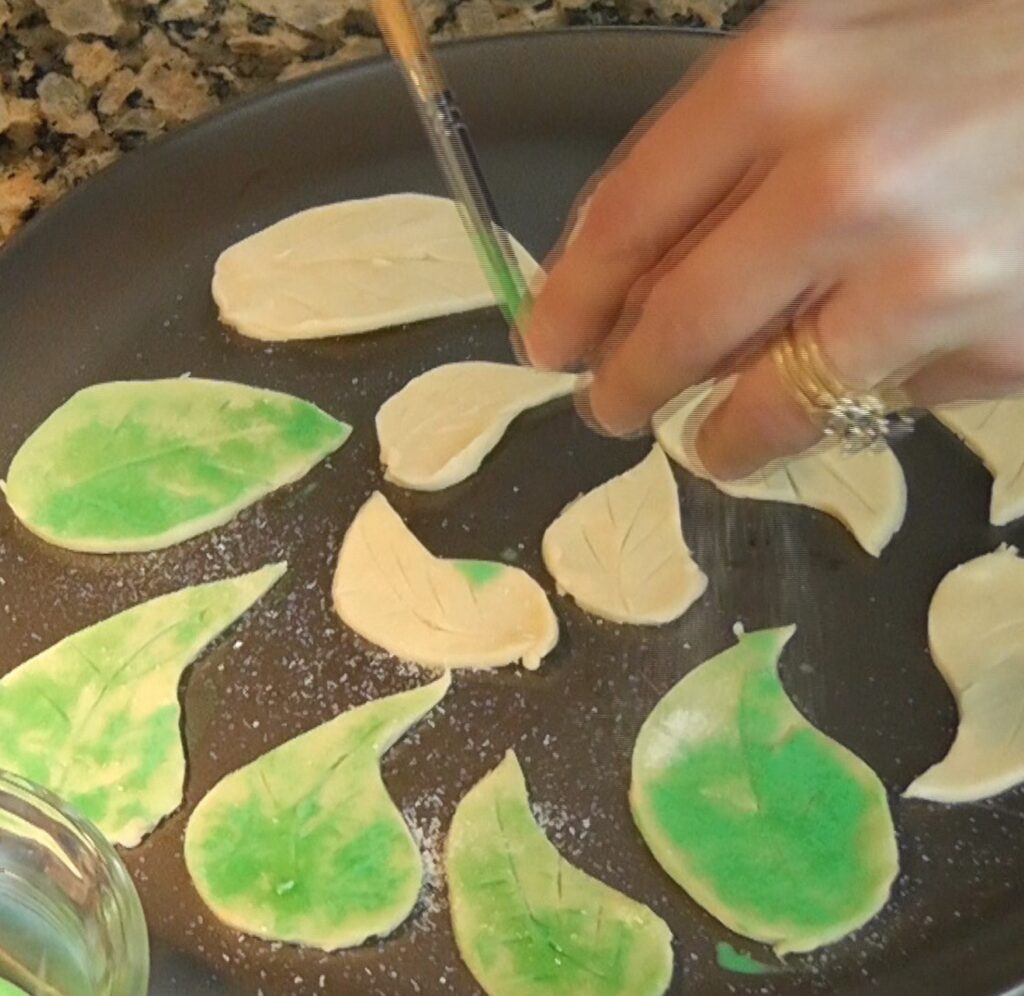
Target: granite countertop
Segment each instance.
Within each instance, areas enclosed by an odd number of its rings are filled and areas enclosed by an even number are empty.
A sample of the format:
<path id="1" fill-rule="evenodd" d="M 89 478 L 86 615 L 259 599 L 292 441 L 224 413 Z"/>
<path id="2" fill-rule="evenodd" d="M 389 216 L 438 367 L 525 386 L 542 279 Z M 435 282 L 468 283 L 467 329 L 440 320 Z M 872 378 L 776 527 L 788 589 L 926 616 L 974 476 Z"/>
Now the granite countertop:
<path id="1" fill-rule="evenodd" d="M 68 189 L 152 137 L 206 113 L 237 96 L 316 71 L 381 53 L 382 46 L 369 11 L 369 0 L 0 0 L 0 242 Z M 608 24 L 676 24 L 719 28 L 736 26 L 762 0 L 415 0 L 434 37 L 440 39 L 565 26 Z"/>

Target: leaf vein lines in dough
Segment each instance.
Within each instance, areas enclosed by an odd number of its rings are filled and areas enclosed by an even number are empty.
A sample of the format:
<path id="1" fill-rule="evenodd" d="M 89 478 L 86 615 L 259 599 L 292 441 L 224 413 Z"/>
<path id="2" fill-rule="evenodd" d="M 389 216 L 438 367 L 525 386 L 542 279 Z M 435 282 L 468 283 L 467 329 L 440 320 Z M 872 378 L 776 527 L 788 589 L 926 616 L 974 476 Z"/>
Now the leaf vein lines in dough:
<path id="1" fill-rule="evenodd" d="M 630 806 L 638 829 L 660 866 L 697 902 L 733 931 L 774 946 L 778 953 L 808 951 L 837 940 L 867 922 L 884 905 L 898 870 L 898 852 L 885 789 L 875 774 L 859 758 L 809 724 L 787 697 L 777 671 L 780 653 L 794 631 L 793 626 L 741 635 L 737 644 L 690 671 L 660 699 L 640 729 L 633 752 Z"/>
<path id="2" fill-rule="evenodd" d="M 380 492 L 373 494 L 356 515 L 343 540 L 333 583 L 334 607 L 342 621 L 361 636 L 399 658 L 428 667 L 494 667 L 521 661 L 526 668 L 535 668 L 558 640 L 558 623 L 543 591 L 523 570 L 495 562 L 467 562 L 435 558 L 408 529 Z"/>
<path id="3" fill-rule="evenodd" d="M 671 933 L 652 911 L 571 865 L 547 840 L 531 812 L 525 782 L 514 753 L 510 750 L 503 761 L 468 792 L 456 808 L 445 847 L 444 861 L 455 940 L 461 956 L 481 987 L 491 996 L 662 996 L 672 977 Z"/>
<path id="4" fill-rule="evenodd" d="M 66 637 L 0 679 L 0 765 L 53 790 L 83 812 L 111 841 L 131 848 L 181 803 L 185 772 L 185 759 L 180 722 L 179 689 L 183 673 L 207 645 L 251 607 L 286 571 L 282 563 L 242 576 L 186 588 L 143 602 Z"/>
<path id="5" fill-rule="evenodd" d="M 734 481 L 715 480 L 706 472 L 697 454 L 696 440 L 701 424 L 731 390 L 734 378 L 715 383 L 710 382 L 688 389 L 657 413 L 653 421 L 655 436 L 671 458 L 690 473 L 709 481 L 725 494 L 734 498 L 786 502 L 816 509 L 842 522 L 866 551 L 877 558 L 903 523 L 906 507 L 906 484 L 901 466 L 889 447 L 848 454 L 829 440 L 795 457 L 776 461 L 747 478 Z"/>
<path id="6" fill-rule="evenodd" d="M 245 335 L 264 340 L 308 339 L 361 333 L 494 305 L 494 296 L 459 216 L 459 209 L 450 199 L 411 192 L 324 205 L 296 213 L 228 247 L 216 261 L 211 288 L 222 321 Z M 509 236 L 527 280 L 541 271 L 525 249 Z"/>
<path id="7" fill-rule="evenodd" d="M 186 827 L 184 853 L 187 869 L 203 901 L 226 925 L 263 938 L 331 951 L 360 944 L 372 936 L 385 937 L 412 913 L 423 879 L 423 859 L 408 825 L 384 784 L 380 767 L 381 758 L 407 731 L 435 707 L 451 686 L 448 672 L 432 683 L 358 705 L 297 736 L 222 778 L 200 802 Z"/>
<path id="8" fill-rule="evenodd" d="M 704 591 L 708 580 L 694 561 L 683 535 L 677 487 L 666 457 L 658 446 L 654 446 L 646 458 L 633 468 L 573 501 L 545 531 L 541 548 L 545 564 L 561 591 L 567 593 L 586 611 L 615 622 L 648 625 L 666 624 L 682 615 Z"/>

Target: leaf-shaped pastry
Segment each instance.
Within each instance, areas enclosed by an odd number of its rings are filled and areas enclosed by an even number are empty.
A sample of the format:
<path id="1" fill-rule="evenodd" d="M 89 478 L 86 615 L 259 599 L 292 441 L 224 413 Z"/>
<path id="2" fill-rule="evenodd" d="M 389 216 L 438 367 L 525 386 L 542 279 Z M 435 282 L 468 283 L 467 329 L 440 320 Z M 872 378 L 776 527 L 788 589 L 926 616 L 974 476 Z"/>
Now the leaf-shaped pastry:
<path id="1" fill-rule="evenodd" d="M 521 661 L 525 668 L 536 669 L 542 659 L 555 645 L 558 638 L 558 622 L 541 587 L 522 570 L 495 562 L 438 559 L 423 547 L 380 493 L 374 493 L 358 512 L 343 540 L 333 584 L 334 605 L 340 618 L 357 633 L 401 659 L 429 667 L 493 667 Z"/>
<path id="2" fill-rule="evenodd" d="M 431 684 L 363 704 L 287 742 L 222 779 L 197 806 L 187 826 L 183 851 L 188 871 L 202 899 L 223 923 L 249 934 L 326 950 L 355 946 L 370 937 L 388 934 L 410 915 L 421 887 L 423 862 L 410 831 L 382 781 L 379 759 L 402 735 L 442 699 L 450 684 L 449 673 Z"/>
<path id="3" fill-rule="evenodd" d="M 67 637 L 0 679 L 0 769 L 8 769 L 44 786 L 74 805 L 113 842 L 132 847 L 181 802 L 186 761 L 181 738 L 178 688 L 182 673 L 207 645 L 261 597 L 286 571 L 282 563 L 239 577 L 191 587 L 145 602 Z"/>
<path id="4" fill-rule="evenodd" d="M 671 934 L 666 924 L 648 908 L 570 865 L 548 841 L 531 814 L 525 781 L 515 754 L 511 750 L 500 764 L 469 791 L 456 809 L 444 852 L 455 940 L 463 959 L 488 996 L 659 996 L 666 991 L 672 976 Z"/>
<path id="5" fill-rule="evenodd" d="M 544 562 L 561 590 L 569 593 L 586 611 L 616 622 L 659 625 L 679 617 L 706 589 L 707 579 L 693 559 L 683 537 L 677 486 L 667 459 L 657 445 L 645 459 L 635 467 L 575 500 L 545 531 L 542 547 Z"/>
<path id="6" fill-rule="evenodd" d="M 921 775 L 906 789 L 906 796 L 953 803 L 977 800 L 998 794 L 1024 781 L 1024 565 L 1015 548 L 1003 546 L 994 552 L 965 563 L 947 574 L 937 587 L 929 609 L 929 641 L 933 660 L 956 698 L 960 715 L 956 738 L 945 757 Z"/>
<path id="7" fill-rule="evenodd" d="M 794 627 L 754 632 L 688 674 L 661 699 L 642 727 L 633 752 L 630 800 L 635 822 L 659 864 L 701 905 L 735 932 L 774 945 L 777 952 L 808 951 L 841 938 L 870 919 L 884 904 L 898 869 L 897 847 L 885 791 L 877 776 L 855 755 L 811 726 L 790 702 L 777 675 L 778 658 Z"/>
<path id="8" fill-rule="evenodd" d="M 228 522 L 244 508 L 275 489 L 297 480 L 346 441 L 351 430 L 313 405 L 281 393 L 217 381 L 181 378 L 150 381 L 104 383 L 79 391 L 35 430 L 13 458 L 4 490 L 11 509 L 26 527 L 48 542 L 76 551 L 101 552 L 149 551 L 166 547 Z"/>
<path id="9" fill-rule="evenodd" d="M 308 339 L 353 334 L 494 305 L 495 299 L 452 200 L 410 192 L 323 205 L 294 214 L 226 249 L 217 260 L 211 289 L 223 321 L 246 336 L 266 340 Z M 525 249 L 513 240 L 512 245 L 528 281 L 540 271 Z"/>
<path id="10" fill-rule="evenodd" d="M 990 401 L 946 405 L 934 409 L 933 413 L 967 445 L 982 461 L 994 478 L 990 506 L 990 523 L 996 526 L 1005 526 L 1024 515 L 1024 404 L 1024 396 Z"/>
<path id="11" fill-rule="evenodd" d="M 735 482 L 712 479 L 699 460 L 694 443 L 701 423 L 731 388 L 731 380 L 714 385 L 708 383 L 689 389 L 663 408 L 654 419 L 655 436 L 671 458 L 693 474 L 710 481 L 725 494 L 735 497 L 803 505 L 825 512 L 842 522 L 866 551 L 877 558 L 903 523 L 906 507 L 906 483 L 900 463 L 888 447 L 848 453 L 828 441 L 796 457 L 774 463 L 750 477 Z"/>
<path id="12" fill-rule="evenodd" d="M 550 373 L 514 365 L 479 361 L 466 361 L 439 366 L 417 377 L 385 402 L 375 418 L 386 479 L 406 488 L 435 492 L 469 478 L 479 467 L 485 456 L 495 447 L 514 418 L 526 410 L 572 393 L 579 379 L 572 374 Z"/>

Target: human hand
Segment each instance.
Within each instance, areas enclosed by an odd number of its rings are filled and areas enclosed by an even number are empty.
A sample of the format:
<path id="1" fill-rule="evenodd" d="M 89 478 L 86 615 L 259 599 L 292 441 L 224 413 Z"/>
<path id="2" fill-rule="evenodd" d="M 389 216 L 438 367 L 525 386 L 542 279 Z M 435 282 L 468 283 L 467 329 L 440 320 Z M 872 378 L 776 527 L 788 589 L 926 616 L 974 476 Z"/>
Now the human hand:
<path id="1" fill-rule="evenodd" d="M 689 385 L 738 369 L 733 392 L 706 421 L 698 444 L 704 464 L 718 477 L 738 477 L 814 443 L 821 433 L 781 380 L 763 345 L 786 328 L 798 308 L 810 319 L 822 357 L 845 385 L 865 392 L 884 382 L 902 384 L 914 405 L 996 396 L 1024 387 L 1024 2 L 1009 0 L 789 0 L 728 48 L 677 98 L 626 142 L 582 204 L 523 330 L 529 360 L 547 369 L 588 365 L 595 374 L 585 403 L 594 421 L 613 435 L 640 431 L 657 409 Z"/>

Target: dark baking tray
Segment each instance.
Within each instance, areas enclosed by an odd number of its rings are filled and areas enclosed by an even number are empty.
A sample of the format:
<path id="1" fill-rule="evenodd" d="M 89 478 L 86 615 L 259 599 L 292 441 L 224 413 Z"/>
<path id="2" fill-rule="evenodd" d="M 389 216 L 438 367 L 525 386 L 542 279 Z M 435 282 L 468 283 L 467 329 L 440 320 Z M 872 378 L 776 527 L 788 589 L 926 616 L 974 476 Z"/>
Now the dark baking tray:
<path id="1" fill-rule="evenodd" d="M 300 483 L 261 502 L 228 527 L 159 554 L 110 558 L 70 555 L 33 540 L 0 505 L 0 672 L 86 623 L 160 592 L 288 557 L 293 570 L 273 594 L 203 657 L 182 683 L 189 770 L 186 805 L 126 858 L 141 892 L 152 932 L 154 994 L 469 994 L 479 991 L 457 957 L 436 878 L 412 919 L 383 942 L 329 956 L 244 938 L 214 922 L 188 883 L 181 857 L 182 832 L 189 809 L 222 774 L 353 704 L 419 680 L 341 628 L 328 607 L 334 554 L 354 510 L 381 481 L 372 421 L 377 406 L 411 376 L 445 360 L 510 356 L 497 313 L 481 312 L 354 339 L 268 347 L 240 339 L 219 327 L 208 289 L 213 260 L 232 241 L 293 211 L 336 199 L 408 190 L 442 190 L 396 72 L 380 61 L 277 89 L 136 153 L 37 219 L 0 254 L 0 466 L 4 467 L 26 433 L 79 386 L 112 378 L 194 374 L 268 386 L 309 398 L 356 425 L 352 441 Z M 654 907 L 672 925 L 678 950 L 673 993 L 1005 993 L 1024 977 L 1024 807 L 1020 793 L 956 808 L 893 799 L 903 867 L 890 904 L 866 929 L 818 954 L 791 959 L 788 974 L 747 979 L 721 971 L 713 959 L 717 939 L 766 955 L 730 935 L 669 881 L 645 850 L 629 818 L 626 795 L 631 745 L 644 716 L 676 679 L 733 640 L 732 625 L 799 624 L 782 666 L 785 685 L 808 718 L 870 762 L 894 794 L 947 749 L 956 712 L 926 650 L 926 610 L 934 586 L 956 564 L 1024 534 L 986 526 L 989 479 L 956 441 L 930 422 L 900 449 L 910 488 L 908 523 L 879 562 L 867 557 L 833 519 L 789 507 L 734 501 L 679 473 L 687 536 L 712 582 L 705 597 L 677 623 L 654 630 L 603 625 L 555 596 L 563 638 L 540 672 L 461 673 L 441 710 L 385 758 L 385 780 L 435 853 L 456 801 L 511 746 L 518 751 L 549 833 L 573 862 Z M 635 121 L 716 39 L 678 31 L 614 30 L 503 38 L 452 46 L 443 53 L 509 226 L 537 254 L 551 247 L 577 188 Z M 513 559 L 552 589 L 538 556 L 541 531 L 569 499 L 638 461 L 648 442 L 619 443 L 591 436 L 566 403 L 522 418 L 475 478 L 441 494 L 417 495 L 382 486 L 417 534 L 438 554 Z"/>

